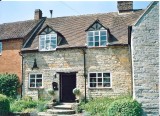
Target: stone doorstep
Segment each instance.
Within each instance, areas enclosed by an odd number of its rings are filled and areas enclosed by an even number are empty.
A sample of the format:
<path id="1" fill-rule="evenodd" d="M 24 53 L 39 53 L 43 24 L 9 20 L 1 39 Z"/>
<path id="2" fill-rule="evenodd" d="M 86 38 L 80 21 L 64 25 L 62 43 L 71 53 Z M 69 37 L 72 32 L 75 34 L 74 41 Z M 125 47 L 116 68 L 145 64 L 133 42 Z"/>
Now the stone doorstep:
<path id="1" fill-rule="evenodd" d="M 68 114 L 66 115 L 71 114 L 75 114 L 75 111 L 73 110 L 59 109 L 48 109 L 47 112 L 49 114 L 61 114 L 65 115 Z"/>
<path id="2" fill-rule="evenodd" d="M 80 114 L 74 114 L 70 115 L 72 114 L 68 115 L 67 114 L 65 115 L 59 114 L 61 115 L 57 114 L 48 114 L 45 112 L 40 112 L 39 111 L 38 116 L 83 116 Z"/>
<path id="3" fill-rule="evenodd" d="M 65 104 L 63 105 L 58 105 L 54 106 L 54 109 L 67 109 L 71 110 L 72 109 L 72 105 L 69 105 Z"/>
<path id="4" fill-rule="evenodd" d="M 53 114 L 49 114 L 45 112 L 40 112 L 39 111 L 38 116 L 57 116 Z"/>

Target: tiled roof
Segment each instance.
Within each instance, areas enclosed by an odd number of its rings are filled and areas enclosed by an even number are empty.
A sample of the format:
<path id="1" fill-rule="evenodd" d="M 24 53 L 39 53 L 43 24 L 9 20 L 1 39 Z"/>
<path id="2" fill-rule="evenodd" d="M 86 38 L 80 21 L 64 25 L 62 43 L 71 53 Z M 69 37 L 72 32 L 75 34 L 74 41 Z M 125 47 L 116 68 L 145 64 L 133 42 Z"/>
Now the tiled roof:
<path id="1" fill-rule="evenodd" d="M 0 40 L 12 39 L 17 38 L 23 38 L 35 27 L 38 22 L 37 20 L 30 20 L 26 21 L 21 21 L 17 22 L 9 23 L 0 24 Z"/>
<path id="2" fill-rule="evenodd" d="M 40 31 L 47 25 L 51 26 L 54 29 L 62 34 L 65 38 L 65 40 L 67 44 L 65 44 L 58 46 L 59 48 L 70 47 L 81 47 L 85 46 L 86 42 L 86 34 L 85 30 L 93 23 L 98 19 L 101 23 L 104 26 L 108 28 L 109 28 L 111 34 L 110 43 L 113 44 L 128 44 L 128 26 L 133 24 L 136 20 L 143 12 L 143 10 L 138 10 L 140 11 L 136 11 L 126 14 L 120 14 L 120 15 L 116 12 L 100 14 L 83 15 L 77 16 L 60 17 L 54 18 L 47 18 L 40 30 Z M 38 34 L 35 38 L 31 38 L 33 39 L 28 48 L 24 48 L 24 49 L 33 50 L 38 49 Z"/>

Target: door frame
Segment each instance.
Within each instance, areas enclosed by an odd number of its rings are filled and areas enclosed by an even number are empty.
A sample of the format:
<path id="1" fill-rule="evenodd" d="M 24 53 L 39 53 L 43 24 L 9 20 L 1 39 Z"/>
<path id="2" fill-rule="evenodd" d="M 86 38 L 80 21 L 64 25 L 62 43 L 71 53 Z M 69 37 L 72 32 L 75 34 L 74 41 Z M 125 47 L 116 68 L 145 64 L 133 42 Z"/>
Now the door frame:
<path id="1" fill-rule="evenodd" d="M 60 84 L 59 82 L 60 87 L 59 96 L 60 94 L 59 98 L 60 96 L 60 102 L 66 102 L 68 101 L 63 101 L 63 92 L 62 94 L 63 88 L 63 83 L 62 79 L 64 78 L 64 75 L 75 75 L 74 79 L 75 77 L 75 88 L 77 84 L 77 78 L 76 80 L 77 75 L 76 77 L 77 72 L 62 72 L 58 74 L 60 74 L 59 78 L 60 76 L 59 80 Z M 73 102 L 74 102 L 74 101 L 73 100 Z"/>

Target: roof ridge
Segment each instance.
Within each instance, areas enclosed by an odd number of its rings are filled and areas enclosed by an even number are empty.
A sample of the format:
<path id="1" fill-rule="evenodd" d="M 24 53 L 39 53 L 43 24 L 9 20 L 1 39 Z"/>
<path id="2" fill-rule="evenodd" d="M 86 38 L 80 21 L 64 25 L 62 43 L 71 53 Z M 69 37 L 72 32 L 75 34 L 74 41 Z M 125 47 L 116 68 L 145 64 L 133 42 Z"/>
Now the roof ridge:
<path id="1" fill-rule="evenodd" d="M 75 17 L 88 16 L 99 15 L 106 14 L 119 13 L 117 12 L 110 12 L 106 13 L 100 13 L 88 14 L 76 15 L 68 16 L 64 16 L 60 17 L 62 16 L 52 18 L 48 18 L 46 19 L 50 19 L 63 18 L 70 18 Z"/>
<path id="2" fill-rule="evenodd" d="M 36 21 L 38 20 L 31 19 L 30 20 L 18 21 L 5 23 L 0 24 L 1 25 L 12 24 L 23 23 L 32 21 Z"/>

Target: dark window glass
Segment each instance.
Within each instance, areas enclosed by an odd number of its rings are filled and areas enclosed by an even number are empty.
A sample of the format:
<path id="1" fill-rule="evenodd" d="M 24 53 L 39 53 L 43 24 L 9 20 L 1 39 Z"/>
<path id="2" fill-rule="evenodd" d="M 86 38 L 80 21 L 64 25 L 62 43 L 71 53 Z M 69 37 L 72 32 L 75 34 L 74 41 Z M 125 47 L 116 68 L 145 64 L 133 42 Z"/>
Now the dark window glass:
<path id="1" fill-rule="evenodd" d="M 96 73 L 90 73 L 90 77 L 96 77 Z"/>

